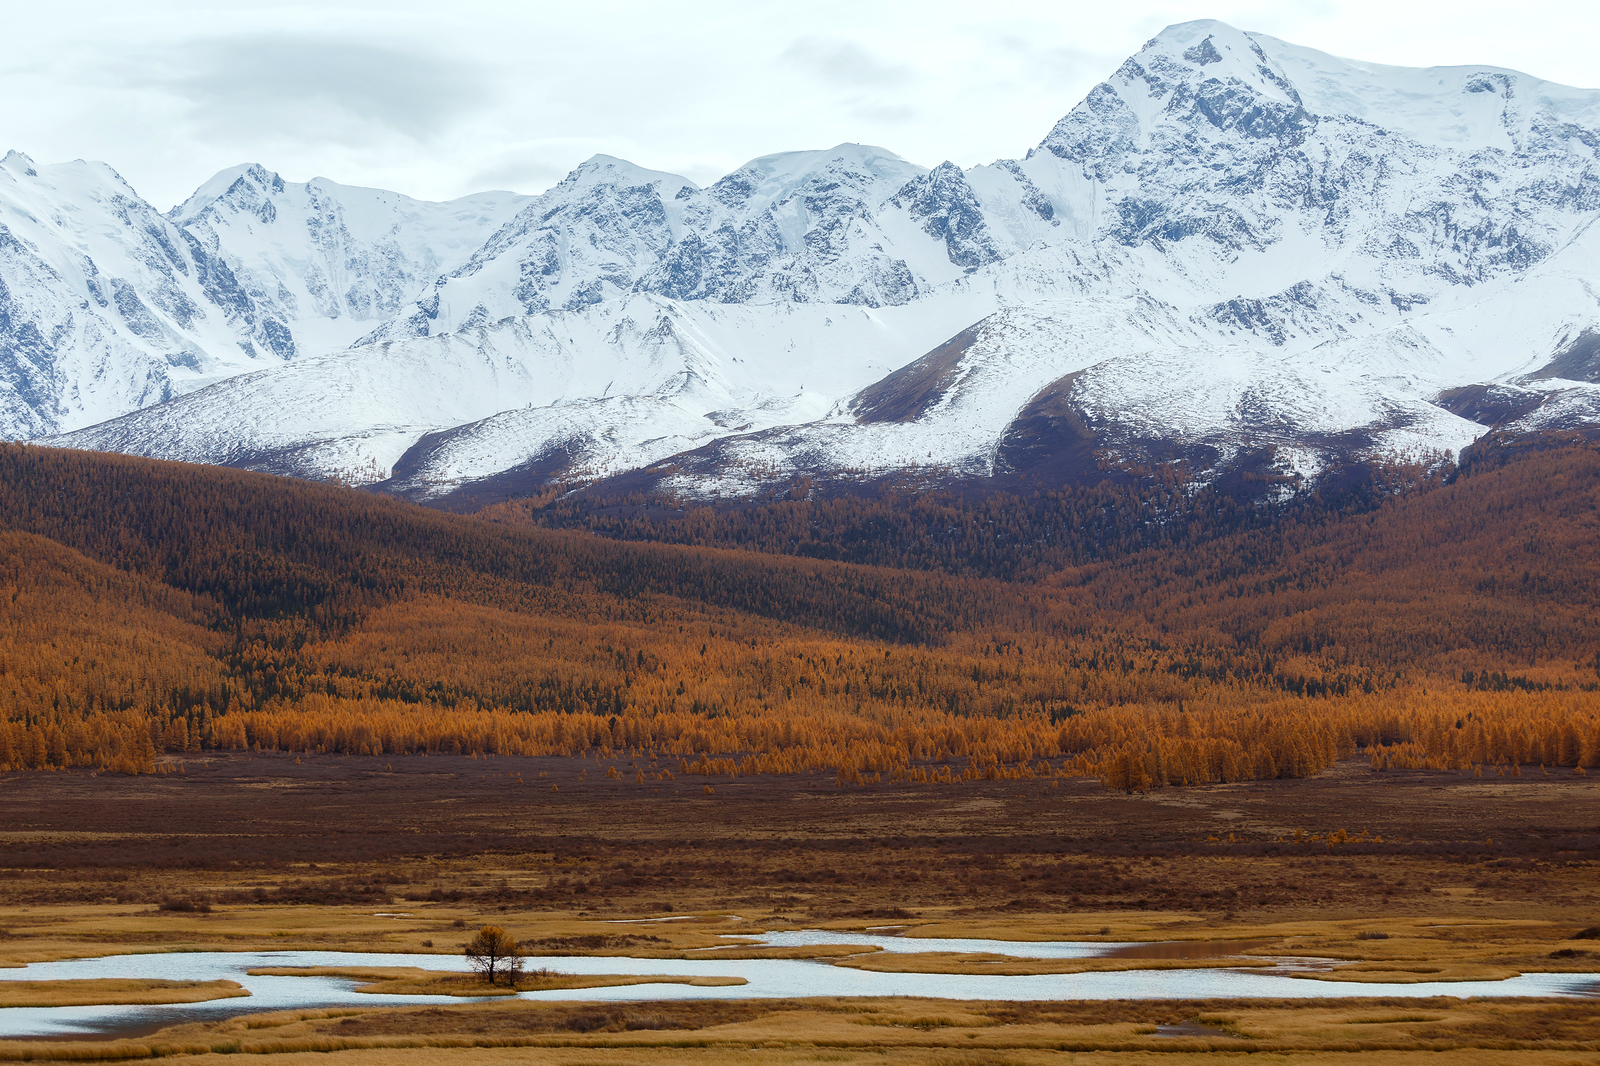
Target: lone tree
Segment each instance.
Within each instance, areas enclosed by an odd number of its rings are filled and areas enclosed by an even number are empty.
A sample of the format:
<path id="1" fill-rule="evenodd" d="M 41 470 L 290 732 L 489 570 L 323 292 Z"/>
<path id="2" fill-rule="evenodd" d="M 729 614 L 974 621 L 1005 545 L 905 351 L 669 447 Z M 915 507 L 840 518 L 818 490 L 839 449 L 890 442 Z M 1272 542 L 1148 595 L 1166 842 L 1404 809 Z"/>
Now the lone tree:
<path id="1" fill-rule="evenodd" d="M 496 983 L 497 975 L 505 975 L 512 986 L 524 966 L 524 955 L 518 943 L 503 927 L 485 924 L 470 941 L 463 945 L 465 955 L 473 969 L 484 976 L 491 985 Z"/>

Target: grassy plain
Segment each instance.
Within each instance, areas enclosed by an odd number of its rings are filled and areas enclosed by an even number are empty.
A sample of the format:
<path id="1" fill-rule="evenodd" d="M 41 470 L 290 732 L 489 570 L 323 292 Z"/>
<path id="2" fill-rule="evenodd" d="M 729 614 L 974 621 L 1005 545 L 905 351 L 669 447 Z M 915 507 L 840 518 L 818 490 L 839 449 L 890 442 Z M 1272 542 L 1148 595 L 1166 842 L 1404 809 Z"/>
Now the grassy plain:
<path id="1" fill-rule="evenodd" d="M 1229 1060 L 1314 1064 L 1490 1063 L 1563 1064 L 1600 1062 L 1593 1003 L 1440 998 L 1416 1000 L 1129 1002 L 1007 1003 L 893 999 L 832 999 L 672 1002 L 628 1004 L 551 1004 L 511 1001 L 383 1010 L 300 1011 L 247 1016 L 213 1024 L 180 1026 L 137 1038 L 91 1044 L 0 1043 L 0 1060 L 174 1057 L 203 1064 L 241 1053 L 270 1056 L 273 1063 L 357 1064 L 450 1062 L 673 1063 L 863 1062 L 990 1063 L 1163 1063 Z"/>
<path id="2" fill-rule="evenodd" d="M 31 772 L 0 777 L 0 965 L 119 952 L 295 948 L 454 954 L 477 924 L 503 924 L 538 954 L 733 958 L 834 956 L 856 968 L 1003 974 L 1196 965 L 1259 966 L 1266 955 L 1291 954 L 1324 960 L 1320 980 L 1469 980 L 1529 971 L 1600 971 L 1600 785 L 1591 778 L 1537 774 L 1491 779 L 1442 772 L 1376 771 L 1352 760 L 1317 778 L 1114 794 L 1085 781 L 1001 781 L 849 787 L 812 775 L 717 779 L 713 795 L 686 784 L 621 781 L 577 759 L 232 756 L 177 760 L 163 777 Z M 1600 1062 L 1600 1002 L 1471 999 L 1050 1003 L 821 999 L 570 1005 L 516 1001 L 260 1014 L 95 1042 L 0 1042 L 0 1058 L 120 1058 L 184 1052 L 200 1062 L 233 1050 L 274 1054 L 274 1062 L 366 1063 L 462 1061 L 659 1062 L 1174 1062 L 1249 1053 L 1297 1063 L 1482 1062 Z M 1148 942 L 1102 959 L 1061 961 L 751 945 L 739 935 L 783 928 L 886 929 L 905 936 Z M 404 975 L 446 993 L 468 991 L 462 977 Z"/>
<path id="3" fill-rule="evenodd" d="M 236 982 L 224 980 L 206 981 L 177 981 L 157 979 L 112 979 L 9 981 L 0 984 L 0 1008 L 105 1005 L 160 1005 L 190 1003 L 247 996 L 247 992 Z"/>
<path id="4" fill-rule="evenodd" d="M 615 987 L 663 983 L 707 987 L 726 987 L 746 984 L 747 980 L 737 977 L 685 977 L 665 975 L 579 975 L 550 972 L 525 973 L 489 986 L 476 974 L 407 967 L 292 966 L 255 968 L 247 972 L 253 975 L 323 977 L 338 977 L 364 981 L 354 989 L 360 993 L 406 995 L 445 995 L 459 997 L 510 996 L 521 992 Z"/>

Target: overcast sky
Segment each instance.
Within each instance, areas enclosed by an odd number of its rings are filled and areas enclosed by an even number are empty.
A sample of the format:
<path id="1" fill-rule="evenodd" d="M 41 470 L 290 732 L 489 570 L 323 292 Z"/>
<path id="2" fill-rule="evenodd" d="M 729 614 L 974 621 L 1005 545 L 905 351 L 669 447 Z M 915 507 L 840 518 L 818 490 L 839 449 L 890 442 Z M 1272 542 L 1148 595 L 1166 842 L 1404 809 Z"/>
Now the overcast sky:
<path id="1" fill-rule="evenodd" d="M 1091 88 L 1166 24 L 1210 17 L 1336 54 L 1398 65 L 1494 64 L 1583 88 L 1600 86 L 1600 3 L 1458 0 L 1448 5 L 1386 0 L 1281 0 L 1271 3 L 1080 2 L 827 0 L 778 4 L 759 0 L 572 3 L 396 0 L 308 5 L 0 0 L 7 44 L 0 64 L 0 151 L 13 146 L 43 163 L 83 157 L 109 162 L 161 209 L 179 201 L 216 170 L 257 161 L 295 181 L 319 176 L 438 200 L 488 188 L 540 192 L 588 156 L 603 152 L 707 183 L 756 155 L 856 141 L 883 146 L 923 165 L 985 163 L 1026 152 Z"/>

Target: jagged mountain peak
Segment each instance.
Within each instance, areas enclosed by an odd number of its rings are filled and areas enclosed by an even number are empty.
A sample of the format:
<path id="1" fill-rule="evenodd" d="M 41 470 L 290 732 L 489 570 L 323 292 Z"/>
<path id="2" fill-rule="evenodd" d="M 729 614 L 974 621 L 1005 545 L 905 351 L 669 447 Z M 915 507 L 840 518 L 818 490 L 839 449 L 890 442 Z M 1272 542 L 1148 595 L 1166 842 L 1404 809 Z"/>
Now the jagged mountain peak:
<path id="1" fill-rule="evenodd" d="M 443 203 L 421 201 L 385 190 L 343 185 L 321 177 L 294 183 L 258 164 L 246 164 L 219 172 L 170 216 L 197 240 L 227 263 L 253 301 L 276 310 L 301 354 L 344 347 L 371 329 L 373 323 L 394 317 L 440 274 L 459 267 L 498 228 L 532 198 L 509 193 L 483 193 Z"/>
<path id="2" fill-rule="evenodd" d="M 54 200 L 76 196 L 99 202 L 107 198 L 118 198 L 144 205 L 144 201 L 125 178 L 109 164 L 102 161 L 79 159 L 38 165 L 30 156 L 14 151 L 7 155 L 5 163 L 13 178 L 28 178 L 32 187 Z"/>
<path id="3" fill-rule="evenodd" d="M 21 152 L 13 149 L 8 151 L 0 162 L 0 168 L 12 170 L 29 177 L 38 176 L 32 158 Z"/>
<path id="4" fill-rule="evenodd" d="M 1425 145 L 1458 150 L 1497 149 L 1516 152 L 1540 126 L 1553 130 L 1593 129 L 1600 124 L 1600 90 L 1568 87 L 1506 68 L 1489 65 L 1463 65 L 1408 68 L 1347 59 L 1261 34 L 1250 35 L 1295 85 L 1307 110 L 1317 115 L 1348 117 L 1399 133 Z"/>
<path id="5" fill-rule="evenodd" d="M 167 212 L 167 217 L 180 225 L 186 224 L 199 216 L 217 201 L 247 186 L 253 186 L 259 195 L 283 191 L 285 183 L 279 175 L 256 163 L 243 163 L 220 171 L 203 183 L 185 200 Z"/>
<path id="6" fill-rule="evenodd" d="M 1197 20 L 1166 27 L 1065 117 L 1038 148 L 1076 157 L 1085 147 L 1074 140 L 1089 117 L 1099 126 L 1110 120 L 1120 134 L 1148 133 L 1159 123 L 1178 122 L 1202 133 L 1239 126 L 1246 134 L 1280 136 L 1279 122 L 1262 123 L 1258 108 L 1276 119 L 1300 111 L 1312 118 L 1354 118 L 1434 147 L 1516 150 L 1536 127 L 1592 128 L 1600 124 L 1600 90 L 1567 87 L 1492 64 L 1408 68 L 1348 59 L 1213 20 Z"/>
<path id="7" fill-rule="evenodd" d="M 881 147 L 846 142 L 826 149 L 763 155 L 725 175 L 706 190 L 707 195 L 725 208 L 757 214 L 796 197 L 826 197 L 842 190 L 874 208 L 911 180 L 928 172 L 925 166 L 918 166 Z"/>
<path id="8" fill-rule="evenodd" d="M 1291 104 L 1301 104 L 1297 92 L 1274 60 L 1261 47 L 1253 35 L 1216 20 L 1197 20 L 1169 26 L 1152 39 L 1118 71 L 1118 78 L 1142 68 L 1145 81 L 1153 91 L 1159 91 L 1172 81 L 1192 81 L 1196 76 L 1205 81 L 1221 81 L 1247 87 L 1266 99 Z"/>
<path id="9" fill-rule="evenodd" d="M 574 168 L 554 189 L 563 189 L 608 184 L 615 184 L 633 187 L 644 186 L 656 186 L 672 195 L 682 188 L 699 189 L 698 185 L 686 177 L 668 172 L 649 169 L 620 158 L 604 154 L 595 154 Z"/>
<path id="10" fill-rule="evenodd" d="M 240 290 L 227 268 L 152 207 L 108 164 L 79 160 L 36 167 L 16 152 L 0 168 L 12 181 L 0 184 L 0 359 L 0 414 L 7 428 L 72 428 L 168 398 L 183 389 L 244 370 L 288 336 L 271 314 L 262 314 Z"/>
<path id="11" fill-rule="evenodd" d="M 1037 148 L 1063 158 L 1095 166 L 1099 177 L 1130 152 L 1143 152 L 1165 137 L 1207 142 L 1262 141 L 1279 147 L 1299 143 L 1312 123 L 1292 82 L 1252 36 L 1213 20 L 1174 25 L 1153 39 L 1058 122 Z"/>
<path id="12" fill-rule="evenodd" d="M 163 216 L 108 164 L 80 160 L 39 166 L 20 153 L 10 153 L 0 166 L 0 333 L 0 435 L 75 428 L 184 393 L 218 379 L 320 351 L 344 348 L 377 320 L 393 316 L 443 271 L 465 259 L 528 198 L 502 193 L 482 194 L 449 204 L 427 204 L 381 190 L 351 189 L 322 179 L 292 184 L 259 164 L 243 164 L 217 173 L 180 206 Z"/>
<path id="13" fill-rule="evenodd" d="M 757 157 L 731 172 L 712 186 L 713 190 L 732 182 L 749 183 L 752 189 L 752 201 L 772 202 L 819 175 L 854 175 L 858 183 L 861 179 L 903 184 L 905 180 L 926 172 L 925 168 L 909 162 L 891 151 L 875 146 L 846 142 L 827 149 L 784 152 Z"/>

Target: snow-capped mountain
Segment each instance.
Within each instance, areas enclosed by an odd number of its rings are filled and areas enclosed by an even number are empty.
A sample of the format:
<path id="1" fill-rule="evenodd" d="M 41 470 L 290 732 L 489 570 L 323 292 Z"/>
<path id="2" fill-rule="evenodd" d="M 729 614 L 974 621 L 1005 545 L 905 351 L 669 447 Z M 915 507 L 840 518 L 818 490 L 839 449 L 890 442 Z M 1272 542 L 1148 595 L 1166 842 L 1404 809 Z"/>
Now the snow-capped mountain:
<path id="1" fill-rule="evenodd" d="M 118 174 L 103 164 L 78 162 L 42 167 L 15 151 L 0 161 L 0 433 L 25 437 L 91 423 L 170 398 L 183 380 L 213 380 L 236 373 L 258 360 L 282 358 L 277 349 L 293 345 L 282 320 L 251 302 L 227 267 L 141 199 Z"/>
<path id="2" fill-rule="evenodd" d="M 458 270 L 439 278 L 432 291 L 400 320 L 372 334 L 372 340 L 448 332 L 510 317 L 556 310 L 572 311 L 637 291 L 687 301 L 708 299 L 728 303 L 822 302 L 878 306 L 904 303 L 919 293 L 919 280 L 875 221 L 879 206 L 926 170 L 881 149 L 849 144 L 825 151 L 787 153 L 755 159 L 704 190 L 677 176 L 646 170 L 607 156 L 596 156 L 530 204 Z"/>
<path id="3" fill-rule="evenodd" d="M 344 346 L 413 300 L 439 273 L 463 262 L 529 198 L 493 192 L 445 204 L 427 204 L 392 193 L 340 186 L 320 179 L 304 184 L 289 183 L 256 165 L 218 174 L 185 203 L 164 217 L 105 164 L 82 162 L 40 166 L 16 151 L 0 159 L 0 435 L 26 437 L 89 425 L 245 372 Z"/>
<path id="4" fill-rule="evenodd" d="M 506 468 L 505 455 L 524 458 L 558 450 L 572 454 L 573 474 L 595 477 L 621 472 L 732 433 L 815 420 L 828 414 L 838 382 L 866 386 L 991 307 L 975 300 L 953 300 L 928 309 L 793 304 L 760 306 L 681 302 L 639 293 L 572 311 L 508 318 L 494 324 L 297 360 L 288 366 L 244 376 L 57 440 L 79 446 L 372 482 L 396 467 L 412 471 L 404 488 L 417 491 L 490 476 Z M 800 351 L 789 359 L 754 358 L 751 353 Z"/>
<path id="5" fill-rule="evenodd" d="M 1108 457 L 1187 457 L 1221 464 L 1272 447 L 1282 468 L 1313 477 L 1331 457 L 1457 450 L 1493 424 L 1524 428 L 1600 423 L 1600 294 L 1600 96 L 1493 67 L 1392 68 L 1346 60 L 1209 21 L 1168 28 L 1067 114 L 1025 157 L 964 170 L 945 162 L 929 171 L 864 145 L 760 158 L 708 187 L 599 156 L 520 210 L 355 348 L 242 377 L 59 439 L 59 443 L 311 474 L 350 473 L 415 495 L 621 474 L 684 493 L 747 493 L 802 473 L 849 477 L 913 470 L 939 477 L 1069 477 Z"/>
<path id="6" fill-rule="evenodd" d="M 459 267 L 532 198 L 507 192 L 484 193 L 444 203 L 422 202 L 393 192 L 345 186 L 318 177 L 306 183 L 288 182 L 257 164 L 221 171 L 167 216 L 213 255 L 224 259 L 253 300 L 276 311 L 289 324 L 301 350 L 319 351 L 347 347 L 379 323 L 393 318 L 441 275 Z"/>

